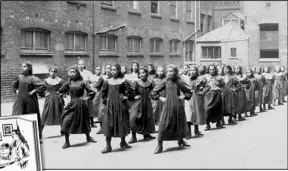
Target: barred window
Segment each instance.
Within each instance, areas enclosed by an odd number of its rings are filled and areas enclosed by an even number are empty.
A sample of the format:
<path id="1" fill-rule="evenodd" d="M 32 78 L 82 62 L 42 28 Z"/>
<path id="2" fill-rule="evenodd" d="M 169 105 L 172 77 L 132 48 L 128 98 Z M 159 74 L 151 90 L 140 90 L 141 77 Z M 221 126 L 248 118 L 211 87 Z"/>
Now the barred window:
<path id="1" fill-rule="evenodd" d="M 150 39 L 150 52 L 162 52 L 163 40 L 160 38 L 154 38 Z"/>
<path id="2" fill-rule="evenodd" d="M 140 37 L 129 37 L 127 38 L 128 42 L 128 52 L 141 52 L 142 40 L 142 38 Z"/>
<path id="3" fill-rule="evenodd" d="M 87 41 L 87 34 L 82 32 L 68 32 L 66 33 L 65 34 L 65 51 L 86 51 Z"/>
<path id="4" fill-rule="evenodd" d="M 21 49 L 34 50 L 48 50 L 49 48 L 49 42 L 50 32 L 46 30 L 42 29 L 34 28 L 31 28 L 27 29 L 22 29 L 21 32 Z"/>
<path id="5" fill-rule="evenodd" d="M 100 51 L 112 52 L 116 52 L 116 49 L 117 37 L 113 35 L 101 35 L 100 38 Z"/>

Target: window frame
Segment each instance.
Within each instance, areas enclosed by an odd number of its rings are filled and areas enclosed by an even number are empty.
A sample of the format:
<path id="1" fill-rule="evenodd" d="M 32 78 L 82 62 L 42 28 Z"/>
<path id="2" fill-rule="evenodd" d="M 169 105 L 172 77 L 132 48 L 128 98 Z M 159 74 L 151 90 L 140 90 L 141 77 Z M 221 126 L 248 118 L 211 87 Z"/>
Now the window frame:
<path id="1" fill-rule="evenodd" d="M 176 39 L 172 39 L 170 40 L 169 41 L 169 52 L 172 53 L 180 53 L 180 40 Z M 179 44 L 176 46 L 178 46 L 177 51 L 175 51 L 175 43 Z M 171 48 L 171 44 L 172 42 L 172 46 Z"/>
<path id="2" fill-rule="evenodd" d="M 105 1 L 101 1 L 101 5 L 106 5 L 107 6 L 114 7 L 114 1 L 112 0 L 111 3 L 112 4 L 105 3 Z"/>
<path id="3" fill-rule="evenodd" d="M 187 1 L 186 2 L 187 7 L 186 7 L 186 12 L 190 13 L 190 15 L 187 15 L 190 17 L 186 20 L 190 21 L 194 21 L 194 14 L 193 9 L 194 11 L 194 5 L 196 4 L 193 4 L 197 2 L 196 1 Z M 189 5 L 187 5 L 188 2 L 190 3 L 190 5 L 191 10 L 190 12 L 187 8 L 189 6 Z"/>
<path id="4" fill-rule="evenodd" d="M 213 60 L 221 59 L 222 57 L 222 53 L 221 46 L 202 46 L 201 49 L 201 59 L 206 59 Z M 219 52 L 218 50 L 219 54 L 218 53 L 219 57 L 220 58 L 216 58 L 214 57 L 215 55 L 215 51 L 214 50 L 215 48 L 219 48 Z M 203 49 L 206 48 L 207 50 L 207 54 L 206 58 L 203 57 Z M 212 58 L 209 58 L 209 48 L 212 48 Z"/>
<path id="5" fill-rule="evenodd" d="M 206 15 L 205 14 L 200 14 L 200 31 L 202 34 L 205 33 L 205 17 Z M 202 17 L 202 16 L 204 16 Z M 203 19 L 202 18 L 203 18 Z"/>
<path id="6" fill-rule="evenodd" d="M 184 57 L 185 62 L 195 62 L 196 60 L 195 55 L 194 57 L 195 46 L 195 42 L 191 40 L 187 41 L 185 41 L 185 59 Z M 190 57 L 189 55 L 191 51 L 191 59 L 190 61 Z M 188 46 L 189 48 L 187 48 Z M 191 45 L 192 43 L 192 46 Z M 192 47 L 192 50 L 191 48 Z"/>
<path id="7" fill-rule="evenodd" d="M 50 47 L 50 31 L 45 29 L 39 28 L 23 28 L 25 29 L 21 29 L 21 50 L 25 50 L 40 51 L 49 51 Z M 46 33 L 47 41 L 46 39 L 47 43 L 47 48 L 43 49 L 36 49 L 36 32 L 45 33 Z M 23 31 L 26 35 L 26 32 L 32 32 L 32 48 L 26 47 L 25 48 L 26 44 L 26 42 L 23 48 L 22 43 L 22 37 Z M 26 41 L 26 37 L 25 36 L 25 41 Z"/>
<path id="8" fill-rule="evenodd" d="M 139 11 L 139 1 L 129 1 L 129 9 L 135 11 Z M 130 6 L 130 2 L 132 2 L 132 7 Z M 134 8 L 134 4 L 136 7 L 137 8 Z"/>
<path id="9" fill-rule="evenodd" d="M 177 20 L 178 16 L 178 11 L 177 6 L 178 8 L 177 1 L 170 1 L 170 9 L 171 10 L 172 7 L 175 8 L 175 16 L 172 16 L 172 14 L 170 14 L 172 18 L 176 18 Z M 175 5 L 174 7 L 174 4 L 171 3 L 171 2 L 175 2 Z M 170 11 L 170 12 L 171 12 L 172 11 Z"/>
<path id="10" fill-rule="evenodd" d="M 261 23 L 263 24 L 259 24 L 259 41 L 260 45 L 259 50 L 259 58 L 261 59 L 265 59 L 269 58 L 278 59 L 280 58 L 279 49 L 279 23 Z M 277 41 L 273 41 L 273 39 L 264 39 L 266 40 L 261 39 L 261 34 L 263 34 L 264 33 L 272 33 L 277 34 Z M 262 46 L 262 42 L 272 42 L 272 44 L 277 43 L 277 48 L 271 48 L 271 46 L 268 47 L 270 48 L 263 48 Z M 277 57 L 263 57 L 262 53 L 265 52 L 266 50 L 266 55 L 268 51 L 272 52 L 272 51 L 276 52 L 277 55 L 274 55 Z M 267 26 L 271 26 L 276 27 L 271 29 L 267 28 Z M 261 26 L 264 27 L 264 28 L 261 29 Z M 266 29 L 263 29 L 265 28 L 266 26 Z"/>
<path id="11" fill-rule="evenodd" d="M 150 1 L 151 3 L 151 14 L 158 15 L 160 15 L 160 2 L 159 1 Z M 152 13 L 152 3 L 156 3 L 157 2 L 157 13 Z"/>
<path id="12" fill-rule="evenodd" d="M 150 53 L 163 53 L 163 39 L 161 38 L 150 38 Z M 160 43 L 161 46 L 159 47 L 161 47 L 160 52 L 157 52 L 156 49 L 156 41 L 160 41 L 161 45 Z M 153 51 L 151 51 L 151 41 L 153 41 Z"/>
<path id="13" fill-rule="evenodd" d="M 99 47 L 99 52 L 111 52 L 113 53 L 117 52 L 117 48 L 118 38 L 116 35 L 106 34 L 101 34 L 103 35 L 99 35 L 99 45 L 100 49 Z M 106 38 L 110 37 L 114 39 L 114 50 L 116 51 L 108 51 L 108 39 Z M 105 37 L 105 50 L 102 50 L 101 45 L 102 47 L 101 41 L 101 37 Z"/>
<path id="14" fill-rule="evenodd" d="M 142 53 L 142 43 L 143 45 L 142 40 L 143 40 L 142 37 L 136 36 L 131 36 L 127 37 L 127 43 L 128 47 L 127 48 L 127 52 L 132 53 Z M 135 40 L 139 40 L 140 44 L 140 48 L 139 51 L 135 51 Z M 129 39 L 133 40 L 132 41 L 132 51 L 129 51 Z"/>
<path id="15" fill-rule="evenodd" d="M 65 51 L 74 52 L 86 52 L 87 50 L 88 38 L 88 34 L 83 32 L 71 31 L 69 32 L 65 32 Z M 75 45 L 76 47 L 76 37 L 75 39 L 76 35 L 80 35 L 84 36 L 84 50 L 76 50 Z M 67 49 L 68 45 L 67 47 L 68 39 L 68 35 L 73 35 L 73 47 L 72 51 L 71 49 Z"/>
<path id="16" fill-rule="evenodd" d="M 237 58 L 237 48 L 233 47 L 234 48 L 230 48 L 230 57 L 233 58 Z M 235 50 L 235 53 L 233 53 L 233 50 Z M 234 56 L 234 54 L 235 54 L 235 55 Z"/>

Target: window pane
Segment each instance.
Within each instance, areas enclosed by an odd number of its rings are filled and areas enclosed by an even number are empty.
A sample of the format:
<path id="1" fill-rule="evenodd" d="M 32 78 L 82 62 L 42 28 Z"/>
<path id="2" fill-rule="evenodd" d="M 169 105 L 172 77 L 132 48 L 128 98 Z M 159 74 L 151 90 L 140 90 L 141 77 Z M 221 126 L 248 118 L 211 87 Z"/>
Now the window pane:
<path id="1" fill-rule="evenodd" d="M 213 48 L 209 47 L 208 50 L 208 57 L 209 59 L 213 59 Z"/>
<path id="2" fill-rule="evenodd" d="M 134 39 L 134 52 L 141 52 L 141 39 L 137 38 L 138 39 Z"/>
<path id="3" fill-rule="evenodd" d="M 187 11 L 191 11 L 191 6 L 192 2 L 190 1 L 186 1 L 186 9 Z"/>
<path id="4" fill-rule="evenodd" d="M 178 41 L 174 41 L 174 50 L 175 54 L 177 52 L 179 52 L 179 42 Z"/>
<path id="5" fill-rule="evenodd" d="M 185 45 L 185 52 L 189 52 L 189 42 L 186 42 Z"/>
<path id="6" fill-rule="evenodd" d="M 21 31 L 21 47 L 26 47 L 25 40 L 26 42 L 26 35 L 24 31 Z M 2 40 L 2 39 L 1 38 L 1 40 Z"/>
<path id="7" fill-rule="evenodd" d="M 224 20 L 224 25 L 228 24 L 230 21 L 231 20 Z"/>
<path id="8" fill-rule="evenodd" d="M 106 37 L 104 36 L 100 36 L 100 50 L 104 51 L 105 49 L 106 51 Z"/>
<path id="9" fill-rule="evenodd" d="M 190 51 L 189 54 L 189 61 L 193 61 L 193 51 Z"/>
<path id="10" fill-rule="evenodd" d="M 66 50 L 73 50 L 74 48 L 74 34 L 66 34 L 67 43 L 66 46 Z"/>
<path id="11" fill-rule="evenodd" d="M 189 51 L 193 51 L 193 42 L 191 40 L 189 43 L 190 48 L 189 46 Z"/>
<path id="12" fill-rule="evenodd" d="M 260 50 L 260 58 L 279 58 L 279 50 L 277 49 L 273 50 Z"/>
<path id="13" fill-rule="evenodd" d="M 154 1 L 154 3 L 152 0 L 151 5 L 151 13 L 156 14 L 158 14 L 158 1 Z"/>
<path id="14" fill-rule="evenodd" d="M 171 52 L 173 52 L 173 41 L 169 41 L 170 51 Z"/>
<path id="15" fill-rule="evenodd" d="M 176 7 L 174 6 L 170 6 L 170 8 L 171 16 L 176 18 Z"/>
<path id="16" fill-rule="evenodd" d="M 75 50 L 80 50 L 81 45 L 79 44 L 81 44 L 80 39 L 80 35 L 75 35 Z"/>
<path id="17" fill-rule="evenodd" d="M 231 48 L 231 57 L 236 57 L 236 48 Z"/>
<path id="18" fill-rule="evenodd" d="M 260 31 L 278 31 L 278 24 L 261 24 L 259 25 L 260 27 Z"/>
<path id="19" fill-rule="evenodd" d="M 189 59 L 188 60 L 189 52 L 185 52 L 185 61 L 188 61 Z"/>
<path id="20" fill-rule="evenodd" d="M 156 40 L 156 50 L 155 48 L 156 52 L 161 52 L 162 50 L 162 41 L 160 40 Z"/>
<path id="21" fill-rule="evenodd" d="M 43 32 L 35 32 L 35 49 L 47 49 L 47 33 Z"/>
<path id="22" fill-rule="evenodd" d="M 135 1 L 129 1 L 129 8 L 133 9 L 133 2 Z"/>
<path id="23" fill-rule="evenodd" d="M 25 36 L 25 43 L 24 47 L 29 49 L 33 49 L 33 32 L 31 31 L 26 31 L 24 32 Z"/>
<path id="24" fill-rule="evenodd" d="M 154 40 L 152 40 L 154 39 L 150 40 L 150 52 L 154 52 Z"/>
<path id="25" fill-rule="evenodd" d="M 207 48 L 206 47 L 202 47 L 202 58 L 205 58 L 203 59 L 207 58 L 207 54 L 208 56 L 207 52 Z"/>
<path id="26" fill-rule="evenodd" d="M 220 53 L 220 47 L 215 47 L 213 48 L 214 50 L 214 57 L 213 55 L 214 59 L 216 59 L 221 58 Z"/>
<path id="27" fill-rule="evenodd" d="M 113 37 L 107 37 L 108 42 L 106 43 L 108 43 L 108 47 L 107 51 L 110 52 L 115 52 L 116 48 L 115 45 L 116 41 L 115 43 L 115 38 Z"/>
<path id="28" fill-rule="evenodd" d="M 133 52 L 133 39 L 132 38 L 128 38 L 128 52 Z"/>
<path id="29" fill-rule="evenodd" d="M 78 51 L 76 50 L 81 51 L 85 51 L 85 35 L 83 34 L 76 34 L 75 37 L 75 50 Z"/>

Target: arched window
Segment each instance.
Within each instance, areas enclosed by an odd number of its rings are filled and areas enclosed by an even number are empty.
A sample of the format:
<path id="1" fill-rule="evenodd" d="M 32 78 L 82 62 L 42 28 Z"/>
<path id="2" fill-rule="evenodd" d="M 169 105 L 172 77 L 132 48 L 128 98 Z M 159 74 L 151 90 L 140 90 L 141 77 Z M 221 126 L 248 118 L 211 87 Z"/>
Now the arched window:
<path id="1" fill-rule="evenodd" d="M 180 40 L 174 39 L 173 39 L 169 41 L 170 47 L 170 53 L 179 53 L 180 51 Z"/>
<path id="2" fill-rule="evenodd" d="M 163 40 L 160 38 L 151 38 L 150 41 L 150 52 L 162 52 L 163 50 Z"/>
<path id="3" fill-rule="evenodd" d="M 76 31 L 72 31 L 70 32 L 66 32 L 65 35 L 65 51 L 86 51 L 87 49 L 87 34 L 83 32 Z"/>
<path id="4" fill-rule="evenodd" d="M 26 28 L 21 30 L 21 49 L 32 50 L 48 50 L 49 48 L 50 31 L 38 28 Z"/>
<path id="5" fill-rule="evenodd" d="M 102 35 L 100 35 L 100 51 L 109 52 L 116 52 L 117 38 L 118 37 L 114 35 L 104 34 Z"/>
<path id="6" fill-rule="evenodd" d="M 128 44 L 128 52 L 141 52 L 142 46 L 142 38 L 137 36 L 130 36 L 127 38 Z"/>

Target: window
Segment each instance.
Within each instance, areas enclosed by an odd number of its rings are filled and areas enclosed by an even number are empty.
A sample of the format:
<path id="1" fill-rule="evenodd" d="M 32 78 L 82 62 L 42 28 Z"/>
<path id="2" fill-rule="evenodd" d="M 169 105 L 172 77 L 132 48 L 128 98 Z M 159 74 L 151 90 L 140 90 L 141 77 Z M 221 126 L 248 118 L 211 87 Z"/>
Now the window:
<path id="1" fill-rule="evenodd" d="M 170 42 L 170 53 L 179 53 L 180 51 L 180 41 L 178 40 L 170 40 L 169 44 Z"/>
<path id="2" fill-rule="evenodd" d="M 163 40 L 160 38 L 154 38 L 150 39 L 150 52 L 162 52 Z"/>
<path id="3" fill-rule="evenodd" d="M 222 19 L 222 26 L 228 24 L 230 21 L 230 19 Z"/>
<path id="4" fill-rule="evenodd" d="M 177 18 L 177 1 L 170 1 L 170 7 L 171 17 L 176 18 Z"/>
<path id="5" fill-rule="evenodd" d="M 154 14 L 159 14 L 159 2 L 157 1 L 151 1 L 151 13 Z"/>
<path id="6" fill-rule="evenodd" d="M 204 24 L 205 14 L 201 14 L 201 18 L 200 31 L 202 33 L 204 33 Z"/>
<path id="7" fill-rule="evenodd" d="M 187 20 L 192 21 L 194 21 L 194 12 L 193 14 L 194 8 L 194 3 L 196 2 L 192 1 L 186 1 L 186 8 Z"/>
<path id="8" fill-rule="evenodd" d="M 278 24 L 261 24 L 259 25 L 260 29 L 260 58 L 279 58 L 279 37 L 278 28 Z"/>
<path id="9" fill-rule="evenodd" d="M 205 59 L 220 59 L 221 57 L 221 47 L 217 47 L 218 46 L 214 47 L 202 47 L 202 58 Z"/>
<path id="10" fill-rule="evenodd" d="M 195 61 L 194 55 L 193 54 L 193 50 L 194 42 L 192 41 L 186 41 L 185 44 L 185 61 Z"/>
<path id="11" fill-rule="evenodd" d="M 138 1 L 129 1 L 129 8 L 133 10 L 138 10 Z"/>
<path id="12" fill-rule="evenodd" d="M 101 4 L 111 6 L 113 6 L 113 1 L 102 1 Z"/>
<path id="13" fill-rule="evenodd" d="M 32 28 L 30 29 L 23 29 L 21 32 L 21 49 L 34 50 L 48 50 L 49 48 L 49 35 L 50 35 L 49 31 L 42 29 Z"/>
<path id="14" fill-rule="evenodd" d="M 142 38 L 138 37 L 129 37 L 127 38 L 128 42 L 128 52 L 141 52 L 142 42 Z"/>
<path id="15" fill-rule="evenodd" d="M 111 52 L 116 52 L 116 49 L 117 37 L 113 35 L 101 35 L 100 38 L 100 51 Z"/>
<path id="16" fill-rule="evenodd" d="M 207 24 L 208 22 L 207 27 L 207 32 L 210 32 L 212 29 L 212 16 L 209 16 L 208 14 L 207 19 L 208 20 Z"/>
<path id="17" fill-rule="evenodd" d="M 80 32 L 70 32 L 65 34 L 65 51 L 84 51 L 86 50 L 87 42 L 87 34 Z"/>
<path id="18" fill-rule="evenodd" d="M 236 57 L 237 56 L 236 52 L 236 48 L 232 48 L 230 49 L 231 51 L 231 57 Z"/>

